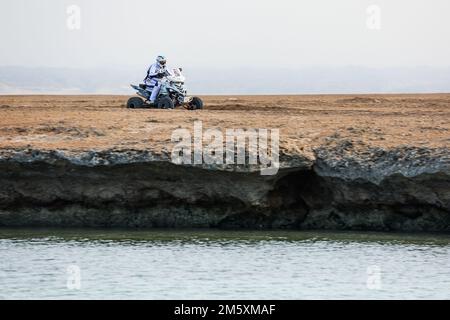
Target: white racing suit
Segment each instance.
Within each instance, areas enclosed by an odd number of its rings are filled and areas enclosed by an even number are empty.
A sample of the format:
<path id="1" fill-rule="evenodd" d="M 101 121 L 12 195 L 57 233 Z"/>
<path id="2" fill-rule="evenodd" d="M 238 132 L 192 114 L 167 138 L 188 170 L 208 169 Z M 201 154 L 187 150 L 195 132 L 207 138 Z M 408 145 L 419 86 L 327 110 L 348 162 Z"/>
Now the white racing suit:
<path id="1" fill-rule="evenodd" d="M 150 102 L 154 103 L 158 95 L 161 88 L 161 78 L 163 77 L 159 76 L 167 71 L 166 66 L 163 66 L 158 63 L 153 63 L 149 68 L 147 72 L 147 76 L 144 80 L 144 84 L 148 86 L 153 87 L 150 98 Z M 149 91 L 151 90 L 146 89 Z"/>

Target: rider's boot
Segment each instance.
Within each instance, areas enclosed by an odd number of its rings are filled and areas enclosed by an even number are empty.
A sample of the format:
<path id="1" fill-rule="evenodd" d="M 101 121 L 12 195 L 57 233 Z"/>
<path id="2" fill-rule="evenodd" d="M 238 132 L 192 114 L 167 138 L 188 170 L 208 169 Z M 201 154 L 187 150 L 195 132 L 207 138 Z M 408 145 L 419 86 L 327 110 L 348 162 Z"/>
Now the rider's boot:
<path id="1" fill-rule="evenodd" d="M 146 99 L 145 101 L 146 102 L 144 103 L 150 107 L 156 107 L 156 102 L 149 99 Z"/>

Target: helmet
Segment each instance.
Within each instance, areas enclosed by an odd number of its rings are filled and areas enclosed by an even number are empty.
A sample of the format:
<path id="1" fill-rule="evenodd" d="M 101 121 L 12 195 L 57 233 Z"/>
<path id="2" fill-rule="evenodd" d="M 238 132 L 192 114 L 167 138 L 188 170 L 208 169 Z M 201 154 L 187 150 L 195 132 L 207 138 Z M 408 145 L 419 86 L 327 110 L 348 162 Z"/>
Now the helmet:
<path id="1" fill-rule="evenodd" d="M 156 59 L 157 63 L 161 65 L 162 66 L 164 66 L 166 64 L 166 60 L 165 56 L 159 55 Z"/>

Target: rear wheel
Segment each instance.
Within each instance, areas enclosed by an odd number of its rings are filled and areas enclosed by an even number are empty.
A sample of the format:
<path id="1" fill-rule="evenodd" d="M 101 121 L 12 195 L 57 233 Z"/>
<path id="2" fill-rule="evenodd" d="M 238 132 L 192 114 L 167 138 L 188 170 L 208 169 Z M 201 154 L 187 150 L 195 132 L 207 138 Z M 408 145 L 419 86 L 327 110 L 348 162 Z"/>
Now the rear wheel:
<path id="1" fill-rule="evenodd" d="M 129 99 L 127 103 L 127 108 L 141 108 L 144 104 L 144 102 L 142 98 L 138 97 L 133 97 Z"/>
<path id="2" fill-rule="evenodd" d="M 189 103 L 189 108 L 190 110 L 194 110 L 203 109 L 203 101 L 198 97 L 193 97 L 191 101 Z"/>
<path id="3" fill-rule="evenodd" d="M 157 103 L 157 107 L 160 109 L 172 109 L 174 108 L 174 104 L 173 100 L 169 97 L 165 96 L 158 99 Z"/>

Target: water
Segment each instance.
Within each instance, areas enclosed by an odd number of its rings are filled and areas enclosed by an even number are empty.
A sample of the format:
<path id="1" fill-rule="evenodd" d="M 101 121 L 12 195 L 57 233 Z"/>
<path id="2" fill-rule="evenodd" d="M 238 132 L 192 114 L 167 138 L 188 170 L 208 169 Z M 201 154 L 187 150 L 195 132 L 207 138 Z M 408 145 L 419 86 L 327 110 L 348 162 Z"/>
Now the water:
<path id="1" fill-rule="evenodd" d="M 422 298 L 450 299 L 450 235 L 423 235 L 366 233 L 203 231 L 194 230 L 184 231 L 170 230 L 148 231 L 100 230 L 68 230 L 52 229 L 48 230 L 0 229 L 0 298 L 5 299 L 322 299 L 347 299 L 405 299 Z"/>

